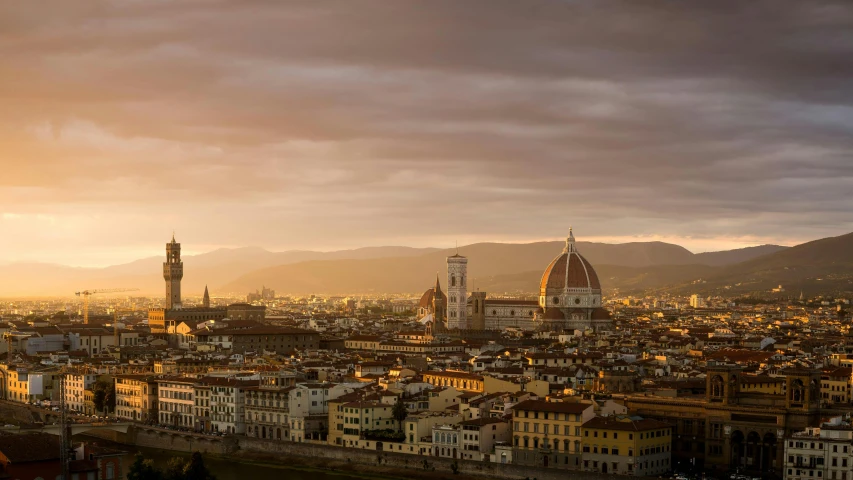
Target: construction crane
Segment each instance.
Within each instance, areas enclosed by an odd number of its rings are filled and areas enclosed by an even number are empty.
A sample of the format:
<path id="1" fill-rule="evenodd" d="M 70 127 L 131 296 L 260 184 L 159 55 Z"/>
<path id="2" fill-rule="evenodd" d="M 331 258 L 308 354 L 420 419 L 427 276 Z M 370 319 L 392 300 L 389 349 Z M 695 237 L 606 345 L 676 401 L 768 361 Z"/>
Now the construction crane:
<path id="1" fill-rule="evenodd" d="M 84 324 L 89 324 L 88 318 L 89 300 L 89 296 L 96 294 L 113 293 L 137 291 L 137 288 L 116 288 L 114 289 L 108 289 L 86 290 L 75 292 L 75 295 L 82 297 L 83 301 L 83 308 Z"/>
<path id="2" fill-rule="evenodd" d="M 2 335 L 7 342 L 7 365 L 11 365 L 12 360 L 13 346 L 13 340 L 18 340 L 32 336 L 29 334 L 10 330 Z"/>

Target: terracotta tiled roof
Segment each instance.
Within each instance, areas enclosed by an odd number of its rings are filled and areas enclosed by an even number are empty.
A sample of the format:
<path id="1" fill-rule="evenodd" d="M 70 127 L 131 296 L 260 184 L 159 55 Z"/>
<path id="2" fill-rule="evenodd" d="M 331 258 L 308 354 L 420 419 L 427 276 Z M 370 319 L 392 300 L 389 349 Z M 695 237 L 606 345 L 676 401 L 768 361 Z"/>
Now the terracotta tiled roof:
<path id="1" fill-rule="evenodd" d="M 19 463 L 52 461 L 51 460 L 59 460 L 59 436 L 43 433 L 20 435 L 0 436 L 0 452 L 14 464 Z"/>

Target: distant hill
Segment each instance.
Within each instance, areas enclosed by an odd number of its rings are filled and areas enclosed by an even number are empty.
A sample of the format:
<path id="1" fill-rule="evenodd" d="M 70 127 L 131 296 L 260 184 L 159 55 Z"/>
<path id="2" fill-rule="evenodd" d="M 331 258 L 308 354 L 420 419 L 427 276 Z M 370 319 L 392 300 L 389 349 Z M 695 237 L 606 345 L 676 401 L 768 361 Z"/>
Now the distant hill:
<path id="1" fill-rule="evenodd" d="M 730 295 L 757 292 L 767 292 L 771 289 L 780 285 L 787 291 L 782 295 L 797 296 L 801 290 L 807 295 L 831 293 L 853 292 L 853 233 L 816 240 L 724 267 L 704 278 L 704 283 L 687 285 L 669 285 L 668 290 L 680 293 L 694 291 L 698 293 L 726 293 Z"/>
<path id="2" fill-rule="evenodd" d="M 80 268 L 38 263 L 20 263 L 0 265 L 0 298 L 13 296 L 38 295 L 65 296 L 72 295 L 77 290 L 88 288 L 139 288 L 139 295 L 158 294 L 164 291 L 164 281 L 162 277 L 163 256 L 145 258 L 124 264 L 102 268 Z M 321 259 L 401 257 L 421 255 L 439 250 L 434 248 L 389 247 L 370 247 L 329 252 L 297 251 L 271 252 L 259 247 L 225 248 L 198 255 L 184 255 L 184 276 L 181 289 L 185 295 L 201 295 L 206 285 L 214 286 L 225 284 L 242 275 L 265 267 Z M 252 291 L 262 286 L 258 284 L 252 287 Z"/>
<path id="3" fill-rule="evenodd" d="M 774 245 L 760 245 L 762 246 L 748 247 L 739 249 L 724 251 L 699 253 L 695 255 L 695 263 L 711 266 L 722 266 L 735 264 L 788 249 L 789 247 Z"/>
<path id="4" fill-rule="evenodd" d="M 242 295 L 265 285 L 283 294 L 335 293 L 420 292 L 433 285 L 436 273 L 440 273 L 444 285 L 446 257 L 455 253 L 454 249 L 417 248 L 389 246 L 327 252 L 305 251 L 272 252 L 258 247 L 221 249 L 203 254 L 184 256 L 183 294 L 187 296 L 200 295 L 207 284 L 213 295 L 230 293 Z M 794 250 L 771 245 L 729 251 L 695 254 L 678 245 L 661 242 L 636 242 L 620 244 L 578 242 L 579 251 L 596 267 L 605 289 L 625 292 L 668 287 L 680 288 L 699 279 L 706 279 L 739 261 L 757 261 Z M 139 288 L 139 295 L 160 295 L 164 290 L 161 255 L 105 268 L 78 268 L 38 263 L 0 265 L 0 297 L 46 295 L 69 296 L 81 288 Z M 492 292 L 527 292 L 535 294 L 542 271 L 562 250 L 564 241 L 552 241 L 523 244 L 481 243 L 460 247 L 459 252 L 469 258 L 469 275 L 471 286 Z"/>
<path id="5" fill-rule="evenodd" d="M 325 293 L 330 294 L 387 292 L 391 293 L 420 292 L 432 286 L 437 272 L 445 284 L 446 257 L 456 252 L 451 249 L 414 257 L 365 260 L 313 261 L 270 267 L 246 274 L 220 287 L 219 291 L 234 292 L 245 291 L 255 285 L 265 284 L 281 292 L 296 294 Z M 606 289 L 621 288 L 655 288 L 706 274 L 709 270 L 708 265 L 697 265 L 697 256 L 680 246 L 661 242 L 637 242 L 621 244 L 578 242 L 578 249 L 597 269 Z M 470 287 L 494 292 L 522 292 L 535 293 L 543 270 L 562 250 L 564 242 L 555 241 L 524 244 L 478 243 L 459 248 L 459 253 L 467 257 Z M 717 262 L 727 261 L 724 252 L 711 259 Z M 761 255 L 762 250 L 753 250 L 755 255 Z"/>
<path id="6" fill-rule="evenodd" d="M 614 265 L 596 265 L 595 268 L 605 290 L 610 293 L 617 291 L 628 293 L 658 288 L 669 285 L 692 281 L 704 277 L 718 268 L 704 265 L 660 265 L 641 267 L 629 267 Z M 536 293 L 533 289 L 537 289 L 543 272 L 540 270 L 515 274 L 501 275 L 487 277 L 478 280 L 477 287 L 484 291 L 501 294 Z"/>

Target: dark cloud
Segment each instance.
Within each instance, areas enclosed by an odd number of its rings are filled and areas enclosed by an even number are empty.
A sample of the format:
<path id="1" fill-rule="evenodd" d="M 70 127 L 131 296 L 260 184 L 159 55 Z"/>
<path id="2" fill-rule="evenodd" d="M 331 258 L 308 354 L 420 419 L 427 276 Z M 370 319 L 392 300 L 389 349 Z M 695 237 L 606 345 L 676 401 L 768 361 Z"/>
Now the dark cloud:
<path id="1" fill-rule="evenodd" d="M 328 248 L 395 243 L 440 245 L 453 239 L 519 241 L 561 236 L 571 222 L 586 236 L 613 240 L 658 237 L 705 249 L 771 241 L 790 243 L 852 230 L 853 110 L 853 6 L 849 2 L 725 1 L 706 2 L 509 0 L 335 1 L 93 1 L 8 2 L 0 6 L 0 163 L 0 225 L 21 234 L 1 241 L 0 261 L 34 257 L 49 249 L 57 259 L 74 263 L 98 262 L 97 252 L 108 245 L 156 251 L 164 231 L 183 229 L 187 242 L 201 246 L 258 244 L 273 247 Z"/>

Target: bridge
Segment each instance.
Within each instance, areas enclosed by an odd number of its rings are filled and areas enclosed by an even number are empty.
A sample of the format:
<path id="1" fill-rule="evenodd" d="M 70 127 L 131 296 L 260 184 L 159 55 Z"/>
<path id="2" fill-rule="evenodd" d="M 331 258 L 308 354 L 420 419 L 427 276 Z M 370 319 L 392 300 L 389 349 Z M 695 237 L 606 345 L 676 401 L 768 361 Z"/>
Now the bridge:
<path id="1" fill-rule="evenodd" d="M 71 429 L 71 434 L 74 435 L 95 430 L 110 430 L 126 434 L 128 430 L 132 425 L 131 423 L 74 423 L 69 425 Z M 5 431 L 17 433 L 38 432 L 42 432 L 56 435 L 60 435 L 61 425 L 44 425 L 46 426 L 6 427 L 0 428 L 0 431 Z"/>

